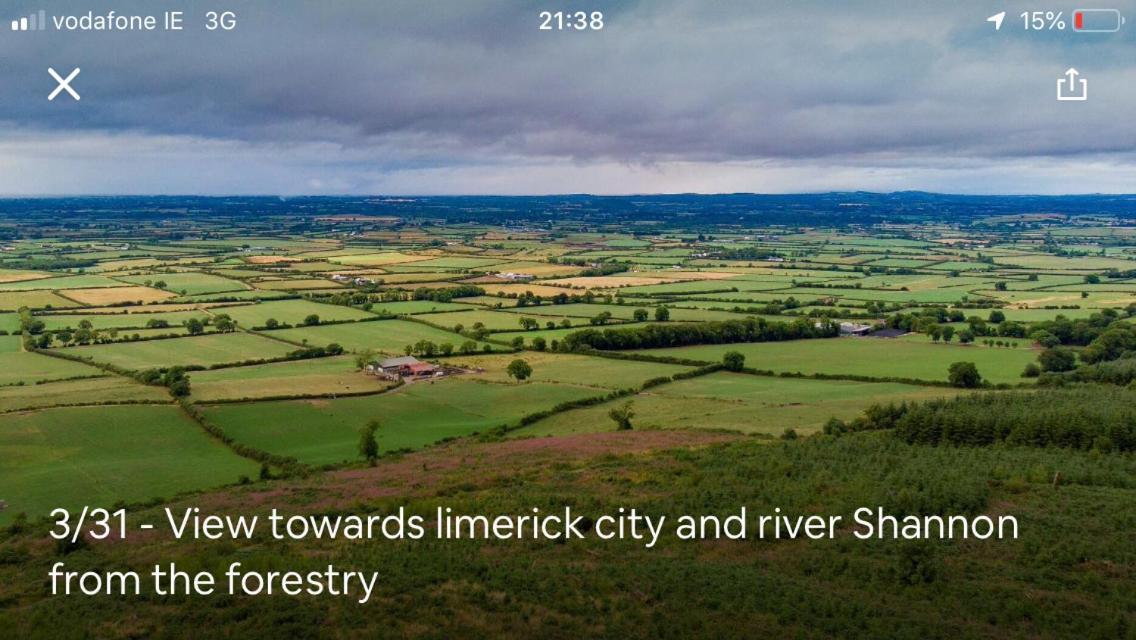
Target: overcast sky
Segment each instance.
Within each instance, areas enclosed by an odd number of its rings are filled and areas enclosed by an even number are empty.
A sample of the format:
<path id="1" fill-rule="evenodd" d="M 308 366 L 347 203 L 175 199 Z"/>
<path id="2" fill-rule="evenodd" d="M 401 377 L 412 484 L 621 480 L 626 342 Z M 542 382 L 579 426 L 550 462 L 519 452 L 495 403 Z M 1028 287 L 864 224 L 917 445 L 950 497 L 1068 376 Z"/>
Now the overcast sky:
<path id="1" fill-rule="evenodd" d="M 670 0 L 545 3 L 528 0 L 407 0 L 228 0 L 224 2 L 21 2 L 8 2 L 0 24 L 43 7 L 49 16 L 103 11 L 156 14 L 167 6 L 186 10 L 185 33 L 0 33 L 0 194 L 163 193 L 331 194 L 753 192 L 915 189 L 964 193 L 1136 192 L 1136 12 L 1133 1 L 1114 3 L 1129 15 L 1120 34 L 1025 33 L 1016 14 L 1038 3 L 897 0 L 872 2 Z M 599 32 L 538 31 L 540 8 L 604 10 L 605 27 Z M 1087 102 L 1057 102 L 1056 79 L 1072 65 L 1091 83 Z M 65 75 L 76 66 L 83 70 L 74 83 L 83 100 L 45 99 L 56 84 L 45 72 L 50 65 Z M 202 28 L 204 10 L 227 5 L 239 14 L 236 32 L 211 34 Z M 1003 8 L 1009 12 L 999 33 L 984 18 Z"/>

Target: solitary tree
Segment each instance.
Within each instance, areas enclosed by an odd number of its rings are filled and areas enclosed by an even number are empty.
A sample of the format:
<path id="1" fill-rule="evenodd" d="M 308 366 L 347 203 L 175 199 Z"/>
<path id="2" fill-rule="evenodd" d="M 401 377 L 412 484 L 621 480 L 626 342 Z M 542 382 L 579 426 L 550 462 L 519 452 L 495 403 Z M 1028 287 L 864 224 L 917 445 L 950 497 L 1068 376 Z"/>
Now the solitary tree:
<path id="1" fill-rule="evenodd" d="M 374 466 L 379 454 L 379 448 L 376 437 L 376 433 L 380 426 L 380 424 L 377 420 L 373 419 L 368 421 L 361 431 L 358 449 L 360 456 L 367 460 L 370 465 Z"/>
<path id="2" fill-rule="evenodd" d="M 268 318 L 265 323 L 265 327 L 268 329 L 276 329 L 279 325 L 279 321 L 274 318 Z"/>
<path id="3" fill-rule="evenodd" d="M 185 327 L 190 335 L 199 335 L 204 333 L 204 325 L 201 320 L 195 318 L 191 318 L 185 321 Z"/>
<path id="4" fill-rule="evenodd" d="M 515 379 L 519 382 L 528 379 L 533 373 L 532 367 L 523 359 L 514 359 L 507 367 L 506 371 L 509 376 Z"/>
<path id="5" fill-rule="evenodd" d="M 962 388 L 976 388 L 982 383 L 982 377 L 979 373 L 975 364 L 970 362 L 956 362 L 950 365 L 948 373 L 948 380 L 952 386 Z"/>
<path id="6" fill-rule="evenodd" d="M 628 401 L 623 404 L 610 410 L 607 415 L 617 424 L 617 430 L 632 430 L 632 425 L 631 420 L 634 416 L 633 405 L 631 401 Z"/>
<path id="7" fill-rule="evenodd" d="M 660 322 L 669 320 L 670 316 L 669 308 L 662 306 L 656 308 L 654 314 L 655 320 Z"/>
<path id="8" fill-rule="evenodd" d="M 633 313 L 633 317 L 635 321 L 640 322 L 646 321 L 648 318 L 648 311 L 644 308 L 636 308 Z"/>
<path id="9" fill-rule="evenodd" d="M 355 358 L 355 364 L 357 369 L 363 369 L 368 364 L 376 358 L 376 352 L 372 349 L 368 348 L 357 354 Z"/>
<path id="10" fill-rule="evenodd" d="M 745 356 L 741 353 L 737 351 L 729 351 L 724 354 L 723 359 L 723 364 L 726 369 L 730 371 L 740 371 L 744 368 Z"/>
<path id="11" fill-rule="evenodd" d="M 320 324 L 320 319 L 319 315 L 315 314 L 311 314 L 304 318 L 303 323 L 306 326 L 314 326 Z"/>

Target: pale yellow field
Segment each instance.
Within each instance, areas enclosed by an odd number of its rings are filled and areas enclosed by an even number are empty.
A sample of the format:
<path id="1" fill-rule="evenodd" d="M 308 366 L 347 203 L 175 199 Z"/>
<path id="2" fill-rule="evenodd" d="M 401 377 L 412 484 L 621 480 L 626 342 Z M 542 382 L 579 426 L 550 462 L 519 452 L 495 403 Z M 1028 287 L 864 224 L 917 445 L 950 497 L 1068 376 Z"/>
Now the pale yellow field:
<path id="1" fill-rule="evenodd" d="M 296 257 L 276 255 L 258 255 L 244 258 L 245 261 L 251 264 L 272 264 L 292 262 L 297 262 L 302 260 Z"/>
<path id="2" fill-rule="evenodd" d="M 145 303 L 163 300 L 177 296 L 174 293 L 144 286 L 128 286 L 126 287 L 112 287 L 66 290 L 65 297 L 85 305 L 109 305 L 113 304 L 138 301 Z"/>
<path id="3" fill-rule="evenodd" d="M 0 283 L 18 282 L 48 278 L 51 274 L 37 272 L 27 271 L 0 269 Z"/>
<path id="4" fill-rule="evenodd" d="M 668 280 L 681 281 L 706 280 L 718 280 L 736 277 L 739 273 L 727 272 L 705 271 L 686 271 L 669 270 L 661 272 L 659 277 L 664 277 Z"/>
<path id="5" fill-rule="evenodd" d="M 294 279 L 292 280 L 276 280 L 260 281 L 253 283 L 256 288 L 268 290 L 296 290 L 337 288 L 338 284 L 332 281 L 323 279 Z"/>
<path id="6" fill-rule="evenodd" d="M 432 259 L 436 257 L 432 255 L 411 255 L 395 252 L 376 253 L 359 255 L 328 256 L 329 262 L 353 266 L 380 266 L 390 264 L 399 264 Z"/>
<path id="7" fill-rule="evenodd" d="M 566 287 L 557 287 L 540 284 L 527 283 L 525 284 L 492 284 L 480 285 L 488 294 L 493 295 L 500 293 L 510 294 L 511 293 L 522 294 L 530 290 L 534 295 L 549 296 L 554 296 L 563 293 L 569 293 L 572 291 Z"/>
<path id="8" fill-rule="evenodd" d="M 674 281 L 672 279 L 657 277 L 645 277 L 629 276 L 625 277 L 609 276 L 594 276 L 592 277 L 584 277 L 568 278 L 544 281 L 543 284 L 557 287 L 579 289 L 607 289 L 634 286 L 663 284 Z"/>
<path id="9" fill-rule="evenodd" d="M 0 311 L 13 311 L 25 306 L 34 309 L 40 309 L 49 307 L 58 309 L 77 306 L 78 303 L 62 297 L 50 291 L 42 290 L 34 291 L 0 292 Z"/>

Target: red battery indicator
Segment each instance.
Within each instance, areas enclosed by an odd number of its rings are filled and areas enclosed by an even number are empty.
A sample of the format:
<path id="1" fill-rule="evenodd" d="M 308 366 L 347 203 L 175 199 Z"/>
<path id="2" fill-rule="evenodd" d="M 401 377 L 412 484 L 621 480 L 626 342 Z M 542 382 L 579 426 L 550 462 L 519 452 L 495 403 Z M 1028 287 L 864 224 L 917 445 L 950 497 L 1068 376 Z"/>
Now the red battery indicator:
<path id="1" fill-rule="evenodd" d="M 1126 21 L 1117 9 L 1081 9 L 1074 12 L 1073 26 L 1075 31 L 1086 33 L 1106 33 L 1117 32 Z"/>

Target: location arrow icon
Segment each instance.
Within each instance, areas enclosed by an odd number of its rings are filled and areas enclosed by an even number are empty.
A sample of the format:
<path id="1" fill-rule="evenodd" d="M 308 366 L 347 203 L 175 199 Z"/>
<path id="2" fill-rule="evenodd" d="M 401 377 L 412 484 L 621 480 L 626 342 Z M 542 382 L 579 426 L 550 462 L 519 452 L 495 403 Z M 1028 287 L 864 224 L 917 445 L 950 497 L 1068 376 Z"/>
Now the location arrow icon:
<path id="1" fill-rule="evenodd" d="M 996 14 L 991 16 L 986 19 L 987 22 L 991 22 L 995 24 L 996 31 L 1000 30 L 1004 19 L 1006 15 L 1005 11 Z"/>

